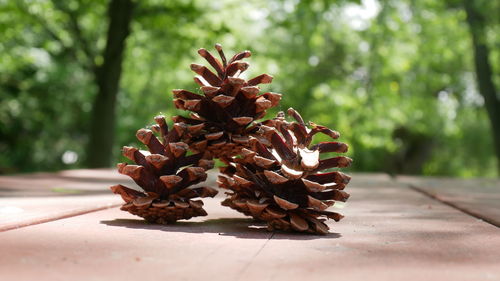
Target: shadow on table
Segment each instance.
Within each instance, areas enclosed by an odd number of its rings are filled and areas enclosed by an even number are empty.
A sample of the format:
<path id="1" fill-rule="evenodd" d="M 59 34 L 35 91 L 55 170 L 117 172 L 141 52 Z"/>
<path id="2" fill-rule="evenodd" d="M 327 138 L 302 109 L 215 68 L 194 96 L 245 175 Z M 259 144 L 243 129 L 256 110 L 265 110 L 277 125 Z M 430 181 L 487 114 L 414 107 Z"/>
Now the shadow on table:
<path id="1" fill-rule="evenodd" d="M 337 238 L 342 236 L 337 233 L 330 233 L 326 235 L 316 235 L 301 233 L 269 232 L 266 228 L 265 224 L 257 222 L 251 219 L 241 218 L 222 218 L 218 219 L 211 219 L 200 222 L 185 222 L 181 221 L 171 225 L 161 225 L 149 223 L 143 220 L 135 219 L 125 219 L 105 220 L 100 222 L 108 226 L 123 227 L 134 229 L 157 230 L 168 232 L 201 233 L 216 233 L 222 236 L 233 236 L 238 238 L 251 239 L 278 239 L 301 240 L 328 239 Z"/>

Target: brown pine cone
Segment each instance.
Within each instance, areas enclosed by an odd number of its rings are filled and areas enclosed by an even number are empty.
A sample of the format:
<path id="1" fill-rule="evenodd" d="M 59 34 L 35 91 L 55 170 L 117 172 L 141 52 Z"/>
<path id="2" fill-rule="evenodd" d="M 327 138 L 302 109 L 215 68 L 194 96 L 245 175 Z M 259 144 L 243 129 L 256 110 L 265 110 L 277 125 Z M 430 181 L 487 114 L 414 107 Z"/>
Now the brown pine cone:
<path id="1" fill-rule="evenodd" d="M 310 123 L 307 127 L 300 115 L 291 108 L 287 112 L 295 118 L 297 122 L 287 122 L 284 118 L 284 114 L 280 113 L 277 118 L 264 122 L 262 128 L 265 132 L 265 136 L 272 146 L 263 145 L 260 141 L 252 139 L 252 149 L 242 149 L 240 156 L 232 158 L 233 163 L 221 169 L 222 174 L 218 181 L 220 187 L 232 191 L 227 193 L 229 196 L 222 204 L 262 221 L 267 222 L 269 230 L 279 230 L 305 232 L 320 234 L 327 234 L 329 227 L 323 222 L 328 218 L 339 221 L 343 216 L 337 213 L 325 210 L 337 201 L 346 201 L 350 195 L 343 190 L 351 178 L 340 171 L 322 172 L 324 169 L 346 167 L 353 161 L 344 155 L 326 159 L 320 159 L 320 154 L 328 152 L 345 153 L 349 147 L 345 144 L 340 142 L 322 142 L 311 146 L 312 139 L 315 134 L 320 132 L 336 139 L 340 137 L 338 133 L 325 127 Z"/>
<path id="2" fill-rule="evenodd" d="M 281 94 L 270 92 L 259 94 L 260 88 L 256 85 L 271 83 L 272 76 L 263 74 L 247 81 L 238 76 L 250 66 L 241 60 L 251 55 L 250 51 L 244 51 L 237 54 L 227 61 L 220 45 L 216 44 L 216 48 L 221 58 L 221 62 L 205 49 L 201 49 L 197 52 L 212 66 L 216 74 L 203 65 L 191 64 L 191 69 L 200 76 L 194 78 L 195 82 L 199 84 L 202 95 L 183 90 L 173 90 L 175 106 L 180 109 L 191 111 L 190 118 L 179 116 L 174 117 L 175 126 L 183 140 L 187 142 L 194 151 L 208 151 L 218 158 L 223 158 L 235 155 L 244 147 L 248 147 L 249 136 L 259 132 L 258 125 L 254 121 L 264 117 L 267 109 L 278 105 L 281 98 Z"/>
<path id="3" fill-rule="evenodd" d="M 123 147 L 123 155 L 136 163 L 136 165 L 122 163 L 118 164 L 118 172 L 130 176 L 143 190 L 139 191 L 120 185 L 111 186 L 111 190 L 115 193 L 120 195 L 126 203 L 120 209 L 142 217 L 148 221 L 162 224 L 171 223 L 181 219 L 190 219 L 191 217 L 208 215 L 203 208 L 203 201 L 194 199 L 198 197 L 213 197 L 218 193 L 215 189 L 208 187 L 190 187 L 193 185 L 204 181 L 207 177 L 206 170 L 211 169 L 214 164 L 212 160 L 203 159 L 203 153 L 187 155 L 189 147 L 186 143 L 182 142 L 176 130 L 169 130 L 163 116 L 156 116 L 155 121 L 159 124 L 152 126 L 153 130 L 161 135 L 162 142 L 149 129 L 140 129 L 136 135 L 139 140 L 148 147 L 149 152 L 130 147 Z"/>

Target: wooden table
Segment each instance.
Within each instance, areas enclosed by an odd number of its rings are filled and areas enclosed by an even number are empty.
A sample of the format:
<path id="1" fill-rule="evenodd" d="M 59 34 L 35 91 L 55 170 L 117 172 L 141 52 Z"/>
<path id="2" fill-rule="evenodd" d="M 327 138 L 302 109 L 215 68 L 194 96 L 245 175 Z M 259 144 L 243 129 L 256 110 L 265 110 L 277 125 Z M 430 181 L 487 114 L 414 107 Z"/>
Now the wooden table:
<path id="1" fill-rule="evenodd" d="M 118 209 L 122 199 L 109 193 L 108 185 L 130 181 L 111 170 L 74 170 L 52 174 L 48 173 L 0 177 L 0 280 L 232 280 L 500 280 L 500 182 L 495 180 L 463 180 L 410 177 L 391 178 L 383 174 L 354 174 L 352 182 L 348 187 L 352 197 L 341 212 L 347 217 L 338 223 L 330 222 L 331 234 L 324 236 L 267 232 L 262 226 L 220 204 L 223 194 L 211 199 L 204 199 L 208 216 L 167 226 L 150 224 Z"/>

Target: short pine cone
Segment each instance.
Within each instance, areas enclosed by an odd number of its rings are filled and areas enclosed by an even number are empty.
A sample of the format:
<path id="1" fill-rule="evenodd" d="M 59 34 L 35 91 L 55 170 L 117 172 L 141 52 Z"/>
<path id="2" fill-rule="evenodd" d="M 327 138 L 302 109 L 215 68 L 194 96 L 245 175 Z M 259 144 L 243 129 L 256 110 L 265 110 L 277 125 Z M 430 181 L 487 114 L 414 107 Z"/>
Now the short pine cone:
<path id="1" fill-rule="evenodd" d="M 151 130 L 141 129 L 137 132 L 137 138 L 148 147 L 150 153 L 131 147 L 123 147 L 123 155 L 136 163 L 136 166 L 123 163 L 118 164 L 118 172 L 130 176 L 144 191 L 139 191 L 120 185 L 111 186 L 111 190 L 116 194 L 120 194 L 125 202 L 121 209 L 144 218 L 148 221 L 162 224 L 171 223 L 181 219 L 189 219 L 196 216 L 204 216 L 208 214 L 204 211 L 202 200 L 192 200 L 198 197 L 213 197 L 218 193 L 215 189 L 208 187 L 199 187 L 191 188 L 189 187 L 207 179 L 206 170 L 213 167 L 213 161 L 204 159 L 202 153 L 187 155 L 188 145 L 180 140 L 176 130 L 169 130 L 163 116 L 158 116 L 154 119 L 159 123 L 151 128 L 161 135 L 162 142 L 155 136 Z"/>
<path id="2" fill-rule="evenodd" d="M 175 127 L 183 140 L 187 142 L 194 151 L 208 151 L 218 158 L 230 157 L 239 153 L 242 148 L 249 146 L 249 136 L 259 132 L 258 125 L 254 121 L 264 117 L 267 109 L 277 106 L 281 98 L 281 94 L 270 92 L 259 95 L 259 84 L 271 83 L 272 76 L 263 74 L 247 81 L 239 77 L 250 65 L 241 60 L 251 55 L 250 51 L 244 51 L 236 54 L 227 62 L 221 46 L 217 43 L 216 48 L 221 58 L 222 62 L 205 49 L 201 49 L 197 52 L 212 66 L 216 74 L 203 65 L 192 64 L 191 69 L 200 76 L 195 77 L 195 82 L 200 85 L 201 95 L 185 90 L 174 90 L 174 103 L 177 108 L 192 112 L 189 118 L 178 116 L 174 117 Z"/>
<path id="3" fill-rule="evenodd" d="M 320 153 L 330 152 L 345 153 L 348 148 L 346 144 L 339 142 L 322 142 L 311 146 L 311 142 L 314 135 L 319 132 L 323 133 L 335 139 L 339 137 L 338 133 L 325 127 L 310 123 L 310 128 L 306 125 L 299 114 L 292 108 L 287 112 L 295 118 L 297 122 L 286 122 L 283 112 L 279 114 L 277 118 L 264 122 L 262 128 L 271 146 L 264 145 L 255 139 L 252 140 L 252 149 L 243 149 L 239 157 L 234 157 L 229 165 L 221 169 L 223 175 L 219 176 L 218 182 L 221 188 L 230 189 L 229 196 L 222 204 L 262 221 L 267 222 L 269 230 L 276 230 L 306 232 L 320 234 L 327 234 L 329 227 L 323 222 L 328 218 L 339 221 L 343 216 L 335 212 L 325 210 L 336 203 L 334 201 L 346 201 L 350 195 L 343 190 L 351 178 L 340 171 L 322 172 L 324 169 L 346 167 L 351 164 L 352 160 L 344 155 L 326 159 L 320 159 Z"/>

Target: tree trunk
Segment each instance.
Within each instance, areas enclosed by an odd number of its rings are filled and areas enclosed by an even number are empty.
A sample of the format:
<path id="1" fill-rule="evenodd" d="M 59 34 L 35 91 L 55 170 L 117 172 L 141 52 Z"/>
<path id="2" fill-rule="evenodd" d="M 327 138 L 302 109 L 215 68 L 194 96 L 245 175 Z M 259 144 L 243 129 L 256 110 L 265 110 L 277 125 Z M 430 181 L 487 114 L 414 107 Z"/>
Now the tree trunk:
<path id="1" fill-rule="evenodd" d="M 132 0 L 111 0 L 108 7 L 108 14 L 109 22 L 106 45 L 103 56 L 103 62 L 101 66 L 97 67 L 94 74 L 96 83 L 98 87 L 98 92 L 93 103 L 88 146 L 86 151 L 88 167 L 108 167 L 111 161 L 115 132 L 115 115 L 116 99 L 118 91 L 122 69 L 123 54 L 125 49 L 125 43 L 126 39 L 130 33 L 130 24 L 132 19 L 133 5 Z"/>
<path id="2" fill-rule="evenodd" d="M 469 0 L 464 0 L 464 6 L 467 17 L 467 21 L 470 29 L 472 40 L 474 55 L 474 61 L 478 86 L 480 94 L 483 96 L 486 108 L 491 124 L 494 148 L 496 155 L 498 176 L 500 176 L 500 99 L 497 94 L 493 79 L 492 67 L 489 62 L 489 49 L 486 41 L 485 26 L 486 22 L 483 16 L 476 8 L 477 1 Z"/>

